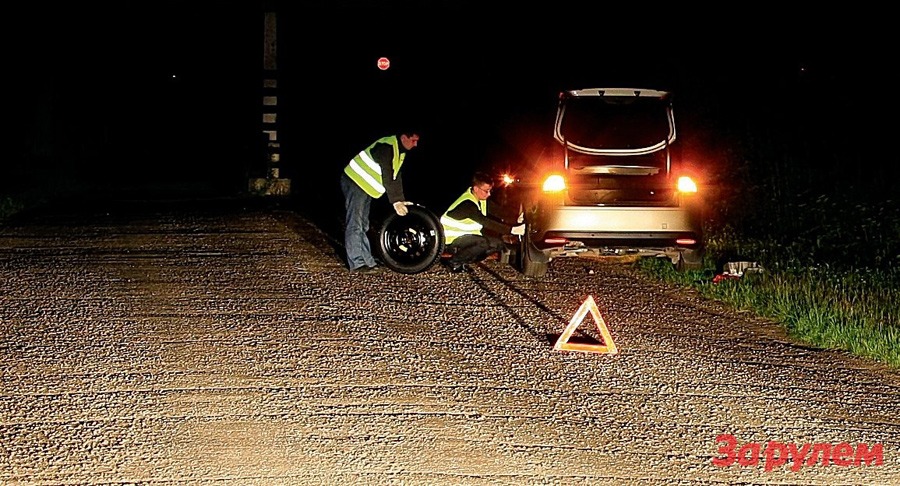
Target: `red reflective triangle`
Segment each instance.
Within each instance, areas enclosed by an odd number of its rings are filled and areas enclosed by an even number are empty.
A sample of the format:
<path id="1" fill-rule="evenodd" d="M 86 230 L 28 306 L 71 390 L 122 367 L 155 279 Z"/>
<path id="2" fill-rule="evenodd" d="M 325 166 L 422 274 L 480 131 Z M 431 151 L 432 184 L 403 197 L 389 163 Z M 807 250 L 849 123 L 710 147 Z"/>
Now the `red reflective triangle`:
<path id="1" fill-rule="evenodd" d="M 590 352 L 608 354 L 615 354 L 618 352 L 610 333 L 602 317 L 592 296 L 589 295 L 573 316 L 570 322 L 558 339 L 554 345 L 554 349 L 559 350 Z M 589 312 L 596 324 L 604 344 L 574 343 L 570 343 L 569 340 L 574 332 L 584 320 Z"/>

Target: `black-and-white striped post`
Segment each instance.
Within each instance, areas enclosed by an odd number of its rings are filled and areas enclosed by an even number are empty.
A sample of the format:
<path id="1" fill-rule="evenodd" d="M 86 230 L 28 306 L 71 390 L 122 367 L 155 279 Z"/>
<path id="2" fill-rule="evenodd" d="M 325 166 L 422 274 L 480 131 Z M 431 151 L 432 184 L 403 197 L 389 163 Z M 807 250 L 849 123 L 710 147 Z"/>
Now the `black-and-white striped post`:
<path id="1" fill-rule="evenodd" d="M 262 138 L 265 142 L 266 173 L 264 178 L 254 178 L 250 180 L 250 191 L 255 194 L 266 195 L 286 195 L 290 193 L 290 180 L 285 178 L 281 177 L 281 149 L 278 126 L 278 77 L 277 54 L 277 18 L 275 12 L 266 12 L 264 16 L 264 32 L 262 102 Z"/>

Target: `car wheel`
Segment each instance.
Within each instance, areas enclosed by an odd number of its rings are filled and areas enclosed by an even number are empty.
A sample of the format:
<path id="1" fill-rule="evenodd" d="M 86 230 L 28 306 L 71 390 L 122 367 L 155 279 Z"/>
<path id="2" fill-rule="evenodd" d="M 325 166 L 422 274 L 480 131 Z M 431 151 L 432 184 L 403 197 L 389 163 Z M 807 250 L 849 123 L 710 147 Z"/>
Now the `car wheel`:
<path id="1" fill-rule="evenodd" d="M 549 259 L 542 251 L 535 247 L 531 241 L 530 234 L 530 227 L 526 225 L 525 231 L 518 254 L 518 258 L 520 261 L 520 267 L 523 274 L 528 277 L 543 277 L 547 272 L 549 263 Z"/>
<path id="2" fill-rule="evenodd" d="M 408 208 L 408 214 L 402 217 L 393 212 L 381 222 L 375 235 L 376 239 L 375 247 L 384 265 L 394 271 L 406 274 L 413 274 L 423 272 L 432 266 L 440 257 L 444 250 L 444 236 L 442 226 L 437 216 L 425 207 L 411 204 Z"/>

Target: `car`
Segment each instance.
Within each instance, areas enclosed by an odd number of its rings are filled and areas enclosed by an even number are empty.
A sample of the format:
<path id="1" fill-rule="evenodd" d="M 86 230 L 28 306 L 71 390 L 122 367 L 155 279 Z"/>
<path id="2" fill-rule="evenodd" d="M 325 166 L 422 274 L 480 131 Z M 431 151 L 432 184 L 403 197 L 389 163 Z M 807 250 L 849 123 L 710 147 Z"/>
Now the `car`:
<path id="1" fill-rule="evenodd" d="M 518 203 L 526 224 L 517 258 L 522 272 L 529 277 L 543 277 L 553 260 L 565 257 L 608 256 L 667 257 L 678 270 L 702 269 L 705 250 L 703 235 L 704 203 L 697 184 L 698 177 L 678 157 L 672 92 L 659 89 L 611 87 L 566 90 L 559 93 L 553 132 L 541 159 L 533 162 L 522 176 L 514 178 Z"/>

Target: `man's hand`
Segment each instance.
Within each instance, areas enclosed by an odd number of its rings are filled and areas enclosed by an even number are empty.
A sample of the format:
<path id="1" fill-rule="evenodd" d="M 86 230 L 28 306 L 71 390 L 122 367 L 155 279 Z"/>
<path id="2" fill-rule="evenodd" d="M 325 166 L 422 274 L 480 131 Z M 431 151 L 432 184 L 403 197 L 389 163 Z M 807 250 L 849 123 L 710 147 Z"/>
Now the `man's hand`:
<path id="1" fill-rule="evenodd" d="M 525 225 L 524 223 L 519 225 L 511 227 L 511 234 L 520 236 L 524 235 L 525 229 Z"/>
<path id="2" fill-rule="evenodd" d="M 393 207 L 396 213 L 400 216 L 404 216 L 408 214 L 408 210 L 407 206 L 414 204 L 408 201 L 399 201 L 394 203 L 393 202 Z"/>

